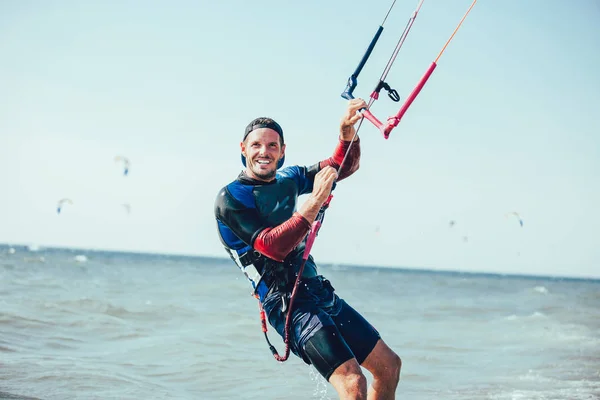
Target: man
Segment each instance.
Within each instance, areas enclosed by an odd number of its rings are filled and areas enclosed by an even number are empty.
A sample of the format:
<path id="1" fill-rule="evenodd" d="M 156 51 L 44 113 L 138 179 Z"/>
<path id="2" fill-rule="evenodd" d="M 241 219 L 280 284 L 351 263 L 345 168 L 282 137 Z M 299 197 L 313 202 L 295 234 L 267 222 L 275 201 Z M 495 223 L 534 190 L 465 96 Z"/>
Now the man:
<path id="1" fill-rule="evenodd" d="M 363 99 L 354 99 L 349 102 L 347 110 L 341 121 L 339 142 L 332 157 L 308 167 L 293 166 L 277 170 L 283 166 L 286 148 L 282 128 L 271 118 L 257 118 L 247 126 L 240 146 L 242 162 L 246 168 L 237 179 L 223 188 L 218 194 L 215 205 L 215 214 L 220 238 L 229 254 L 250 281 L 271 325 L 284 337 L 285 323 L 290 296 L 302 261 L 306 237 L 321 207 L 330 195 L 333 185 L 354 173 L 359 168 L 360 148 L 354 125 L 361 117 L 359 110 L 367 106 Z M 305 264 L 297 294 L 293 304 L 290 349 L 308 364 L 312 364 L 335 388 L 341 399 L 394 399 L 402 361 L 383 341 L 376 329 L 335 293 L 329 281 L 319 274 L 314 259 L 310 255 Z M 361 366 L 372 372 L 373 380 L 369 390 Z M 296 212 L 298 195 L 310 195 Z M 349 146 L 350 150 L 344 164 L 339 168 Z"/>

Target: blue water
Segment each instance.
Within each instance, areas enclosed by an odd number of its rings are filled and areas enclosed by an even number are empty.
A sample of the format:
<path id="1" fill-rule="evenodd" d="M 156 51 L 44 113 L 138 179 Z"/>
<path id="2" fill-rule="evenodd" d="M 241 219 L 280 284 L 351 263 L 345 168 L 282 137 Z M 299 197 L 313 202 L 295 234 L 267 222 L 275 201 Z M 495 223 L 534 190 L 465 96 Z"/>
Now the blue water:
<path id="1" fill-rule="evenodd" d="M 56 399 L 337 399 L 335 391 L 311 368 L 293 355 L 285 364 L 274 361 L 261 332 L 256 300 L 250 296 L 250 286 L 230 260 L 192 257 L 0 246 L 0 398 L 9 398 L 9 394 L 48 400 Z M 600 399 L 600 281 L 455 273 L 362 267 L 322 266 L 320 271 L 331 280 L 339 294 L 367 317 L 404 361 L 397 399 L 428 399 Z M 282 353 L 284 346 L 275 332 L 270 330 L 270 339 Z"/>

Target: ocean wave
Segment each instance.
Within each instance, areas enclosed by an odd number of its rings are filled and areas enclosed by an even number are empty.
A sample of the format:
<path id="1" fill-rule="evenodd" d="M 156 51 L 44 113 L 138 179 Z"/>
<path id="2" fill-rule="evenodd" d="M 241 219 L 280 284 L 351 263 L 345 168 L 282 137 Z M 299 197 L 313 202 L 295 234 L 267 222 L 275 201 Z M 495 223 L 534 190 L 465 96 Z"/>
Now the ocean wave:
<path id="1" fill-rule="evenodd" d="M 106 339 L 113 341 L 120 341 L 133 340 L 150 337 L 150 335 L 149 334 L 145 334 L 138 332 L 129 332 L 125 333 L 119 333 L 115 335 L 111 336 L 110 336 Z"/>
<path id="2" fill-rule="evenodd" d="M 2 262 L 1 264 L 0 262 L 0 267 L 4 268 L 6 270 L 10 271 L 14 270 L 16 265 L 15 264 L 11 262 L 12 263 L 6 262 Z"/>
<path id="3" fill-rule="evenodd" d="M 29 263 L 45 263 L 46 261 L 45 257 L 44 256 L 40 256 L 38 257 L 24 257 L 23 260 L 24 262 Z"/>
<path id="4" fill-rule="evenodd" d="M 1 345 L 0 346 L 0 352 L 13 353 L 19 351 L 13 348 Z M 1 400 L 1 396 L 0 398 Z"/>
<path id="5" fill-rule="evenodd" d="M 103 300 L 84 297 L 77 299 L 65 300 L 53 303 L 45 302 L 44 307 L 49 309 L 78 314 L 85 314 L 92 313 L 109 316 L 125 320 L 169 320 L 177 316 L 197 317 L 197 313 L 190 309 L 182 306 L 167 304 L 169 305 L 156 305 L 146 300 L 143 303 L 136 306 L 127 306 L 119 305 Z"/>
<path id="6" fill-rule="evenodd" d="M 548 294 L 549 292 L 547 288 L 543 286 L 535 286 L 532 290 L 535 292 L 542 294 Z"/>
<path id="7" fill-rule="evenodd" d="M 582 351 L 586 347 L 597 351 L 600 346 L 600 339 L 597 332 L 594 332 L 585 326 L 577 324 L 564 325 L 551 329 L 550 332 L 554 338 L 560 342 L 576 343 Z"/>
<path id="8" fill-rule="evenodd" d="M 12 393 L 8 393 L 6 392 L 0 391 L 0 399 L 3 400 L 40 400 L 40 399 L 32 397 L 23 396 Z"/>
<path id="9" fill-rule="evenodd" d="M 513 321 L 517 320 L 530 319 L 537 319 L 548 318 L 547 315 L 541 312 L 537 311 L 534 312 L 528 315 L 520 315 L 512 314 L 503 318 L 506 320 Z"/>
<path id="10" fill-rule="evenodd" d="M 21 328 L 35 327 L 44 326 L 54 326 L 57 324 L 53 321 L 45 320 L 37 318 L 27 317 L 11 313 L 6 312 L 0 315 L 0 325 L 11 326 Z"/>
<path id="11" fill-rule="evenodd" d="M 84 255 L 77 255 L 73 258 L 76 262 L 80 263 L 84 263 L 88 261 L 88 258 Z"/>
<path id="12" fill-rule="evenodd" d="M 434 345 L 424 345 L 423 348 L 425 350 L 431 350 L 436 352 L 449 353 L 469 353 L 477 351 L 472 348 L 457 347 L 448 345 L 438 345 L 432 344 Z"/>
<path id="13" fill-rule="evenodd" d="M 517 390 L 512 390 L 496 394 L 490 395 L 489 399 L 496 400 L 529 400 L 533 399 L 540 400 L 555 400 L 559 399 L 578 400 L 583 400 L 598 399 L 598 395 L 600 392 L 600 388 L 592 388 L 582 387 L 580 388 L 558 389 L 547 389 Z"/>

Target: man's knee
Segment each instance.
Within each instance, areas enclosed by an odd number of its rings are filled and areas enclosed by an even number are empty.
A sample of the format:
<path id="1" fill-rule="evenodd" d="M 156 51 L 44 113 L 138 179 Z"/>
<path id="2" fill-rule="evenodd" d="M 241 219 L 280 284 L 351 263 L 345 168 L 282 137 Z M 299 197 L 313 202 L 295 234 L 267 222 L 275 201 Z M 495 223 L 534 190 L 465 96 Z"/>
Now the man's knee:
<path id="1" fill-rule="evenodd" d="M 365 376 L 362 372 L 359 371 L 355 373 L 351 373 L 347 374 L 344 378 L 344 385 L 349 392 L 353 392 L 360 393 L 365 392 L 367 387 L 367 380 Z"/>
<path id="2" fill-rule="evenodd" d="M 402 363 L 401 358 L 395 353 L 391 350 L 390 354 L 387 354 L 380 364 L 379 363 L 372 373 L 376 378 L 387 381 L 391 383 L 397 383 L 400 378 L 400 374 Z"/>
<path id="3" fill-rule="evenodd" d="M 398 382 L 400 378 L 400 374 L 402 365 L 402 361 L 400 357 L 394 352 L 392 352 L 392 357 L 391 355 L 392 360 L 390 363 L 392 367 L 391 370 L 391 378 L 397 382 Z"/>
<path id="4" fill-rule="evenodd" d="M 400 357 L 382 341 L 379 341 L 374 350 L 369 356 L 363 365 L 365 367 L 373 374 L 375 378 L 384 381 L 397 384 L 399 380 L 402 365 L 402 361 Z"/>
<path id="5" fill-rule="evenodd" d="M 342 398 L 365 399 L 367 391 L 367 380 L 355 359 L 351 359 L 339 366 L 334 372 L 329 379 L 330 384 L 334 387 L 340 396 Z"/>

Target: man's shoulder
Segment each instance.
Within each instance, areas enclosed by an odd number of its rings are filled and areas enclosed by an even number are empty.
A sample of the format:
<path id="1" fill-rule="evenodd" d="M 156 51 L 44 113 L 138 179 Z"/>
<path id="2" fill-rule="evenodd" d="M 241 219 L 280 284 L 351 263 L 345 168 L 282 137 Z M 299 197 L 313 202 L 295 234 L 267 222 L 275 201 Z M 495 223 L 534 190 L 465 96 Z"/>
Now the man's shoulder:
<path id="1" fill-rule="evenodd" d="M 320 169 L 320 165 L 321 164 L 317 163 L 309 166 L 304 166 L 296 165 L 290 166 L 283 168 L 277 172 L 278 179 L 292 179 L 299 183 L 303 182 L 307 179 L 312 179 Z"/>
<path id="2" fill-rule="evenodd" d="M 297 165 L 291 165 L 293 166 L 288 166 L 281 169 L 277 171 L 277 175 L 278 179 L 292 179 L 298 177 L 305 176 L 312 167 L 309 167 Z"/>
<path id="3" fill-rule="evenodd" d="M 281 168 L 277 171 L 276 175 L 276 179 L 279 180 L 292 178 L 296 173 L 298 166 L 289 166 Z"/>
<path id="4" fill-rule="evenodd" d="M 220 188 L 218 192 L 217 197 L 221 196 L 225 193 L 226 193 L 230 192 L 231 188 L 240 185 L 242 185 L 242 182 L 240 182 L 240 176 L 239 176 L 235 178 L 235 179 L 228 183 L 224 186 Z"/>
<path id="5" fill-rule="evenodd" d="M 254 208 L 254 198 L 252 194 L 252 186 L 242 183 L 237 177 L 236 179 L 224 186 L 218 191 L 215 202 L 216 207 L 223 206 L 238 208 L 242 207 L 249 208 Z"/>

